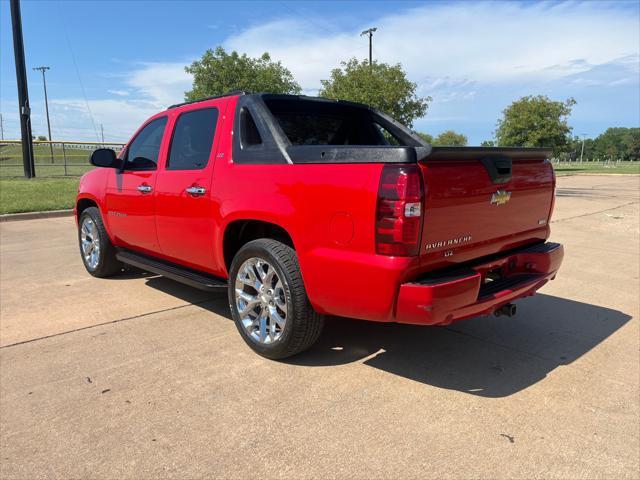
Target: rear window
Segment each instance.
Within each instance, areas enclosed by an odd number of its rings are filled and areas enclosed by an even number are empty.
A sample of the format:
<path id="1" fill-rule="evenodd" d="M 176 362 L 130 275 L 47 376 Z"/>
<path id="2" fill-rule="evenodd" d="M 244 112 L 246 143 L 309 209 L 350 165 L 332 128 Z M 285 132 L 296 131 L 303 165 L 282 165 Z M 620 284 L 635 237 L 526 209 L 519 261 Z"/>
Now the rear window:
<path id="1" fill-rule="evenodd" d="M 365 108 L 350 105 L 331 102 L 281 99 L 266 99 L 265 103 L 290 141 L 294 145 L 388 145 L 398 141 L 391 134 L 383 132 L 375 122 L 371 111 Z M 393 142 L 388 141 L 393 138 Z"/>
<path id="2" fill-rule="evenodd" d="M 345 117 L 317 114 L 280 112 L 276 117 L 281 127 L 293 145 L 329 145 L 336 144 L 342 128 L 346 121 Z"/>

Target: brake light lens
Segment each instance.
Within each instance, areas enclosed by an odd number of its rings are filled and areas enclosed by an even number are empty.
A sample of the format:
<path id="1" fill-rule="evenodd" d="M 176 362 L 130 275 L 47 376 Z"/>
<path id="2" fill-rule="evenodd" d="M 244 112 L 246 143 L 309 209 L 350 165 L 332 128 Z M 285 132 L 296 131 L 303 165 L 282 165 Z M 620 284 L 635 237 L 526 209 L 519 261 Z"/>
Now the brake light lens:
<path id="1" fill-rule="evenodd" d="M 382 172 L 378 191 L 377 202 L 375 231 L 376 237 L 376 252 L 381 255 L 398 256 L 414 256 L 419 254 L 423 207 L 423 192 L 422 179 L 418 165 L 384 165 Z"/>

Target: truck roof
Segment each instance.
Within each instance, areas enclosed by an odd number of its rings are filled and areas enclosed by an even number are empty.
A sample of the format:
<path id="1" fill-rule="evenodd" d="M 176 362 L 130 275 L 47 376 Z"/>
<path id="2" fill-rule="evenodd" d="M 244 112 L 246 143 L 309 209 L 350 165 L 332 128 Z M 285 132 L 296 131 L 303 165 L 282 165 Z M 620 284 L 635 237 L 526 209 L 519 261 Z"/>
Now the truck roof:
<path id="1" fill-rule="evenodd" d="M 239 90 L 237 91 L 232 91 L 221 95 L 205 97 L 190 101 L 174 104 L 169 106 L 166 110 L 172 109 L 191 104 L 219 98 L 222 98 L 232 96 L 237 96 L 244 95 L 247 93 Z"/>
<path id="2" fill-rule="evenodd" d="M 334 99 L 323 97 L 302 95 L 290 94 L 276 94 L 263 92 L 257 93 L 238 90 L 219 95 L 206 97 L 171 105 L 166 110 L 177 108 L 183 106 L 215 99 L 236 96 L 243 96 L 247 95 L 254 96 L 266 97 L 274 99 L 293 99 L 343 104 L 361 108 L 372 109 L 369 105 L 361 103 L 344 100 Z"/>

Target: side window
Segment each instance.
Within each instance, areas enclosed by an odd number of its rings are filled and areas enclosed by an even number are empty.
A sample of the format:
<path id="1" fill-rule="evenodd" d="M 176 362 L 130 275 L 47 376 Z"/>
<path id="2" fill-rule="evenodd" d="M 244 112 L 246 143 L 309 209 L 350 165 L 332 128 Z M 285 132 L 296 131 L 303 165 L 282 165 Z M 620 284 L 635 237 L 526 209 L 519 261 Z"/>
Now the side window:
<path id="1" fill-rule="evenodd" d="M 242 108 L 240 114 L 240 139 L 242 148 L 246 148 L 260 145 L 262 144 L 262 140 L 252 115 L 247 108 Z"/>
<path id="2" fill-rule="evenodd" d="M 162 117 L 152 121 L 142 129 L 130 144 L 127 150 L 125 170 L 156 170 L 160 147 L 168 117 Z"/>
<path id="3" fill-rule="evenodd" d="M 202 169 L 207 165 L 213 142 L 218 116 L 218 108 L 206 108 L 185 112 L 179 116 L 175 126 L 166 168 L 168 170 L 191 170 Z"/>
<path id="4" fill-rule="evenodd" d="M 377 123 L 374 124 L 374 125 L 382 142 L 380 143 L 384 144 L 397 146 L 398 145 L 402 145 L 401 141 L 394 135 L 386 129 Z"/>

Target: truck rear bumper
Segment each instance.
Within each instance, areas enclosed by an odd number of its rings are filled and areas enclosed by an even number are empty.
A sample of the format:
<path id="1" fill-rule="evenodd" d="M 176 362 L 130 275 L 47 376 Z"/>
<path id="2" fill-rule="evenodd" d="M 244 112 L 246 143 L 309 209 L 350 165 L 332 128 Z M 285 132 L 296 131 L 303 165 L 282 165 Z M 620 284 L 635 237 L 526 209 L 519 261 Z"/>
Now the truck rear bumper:
<path id="1" fill-rule="evenodd" d="M 564 251 L 562 245 L 548 242 L 497 256 L 478 264 L 472 264 L 463 269 L 427 276 L 401 285 L 397 302 L 395 320 L 400 323 L 427 325 L 445 325 L 470 317 L 488 315 L 503 305 L 519 298 L 532 295 L 547 282 L 554 278 L 562 262 Z"/>

